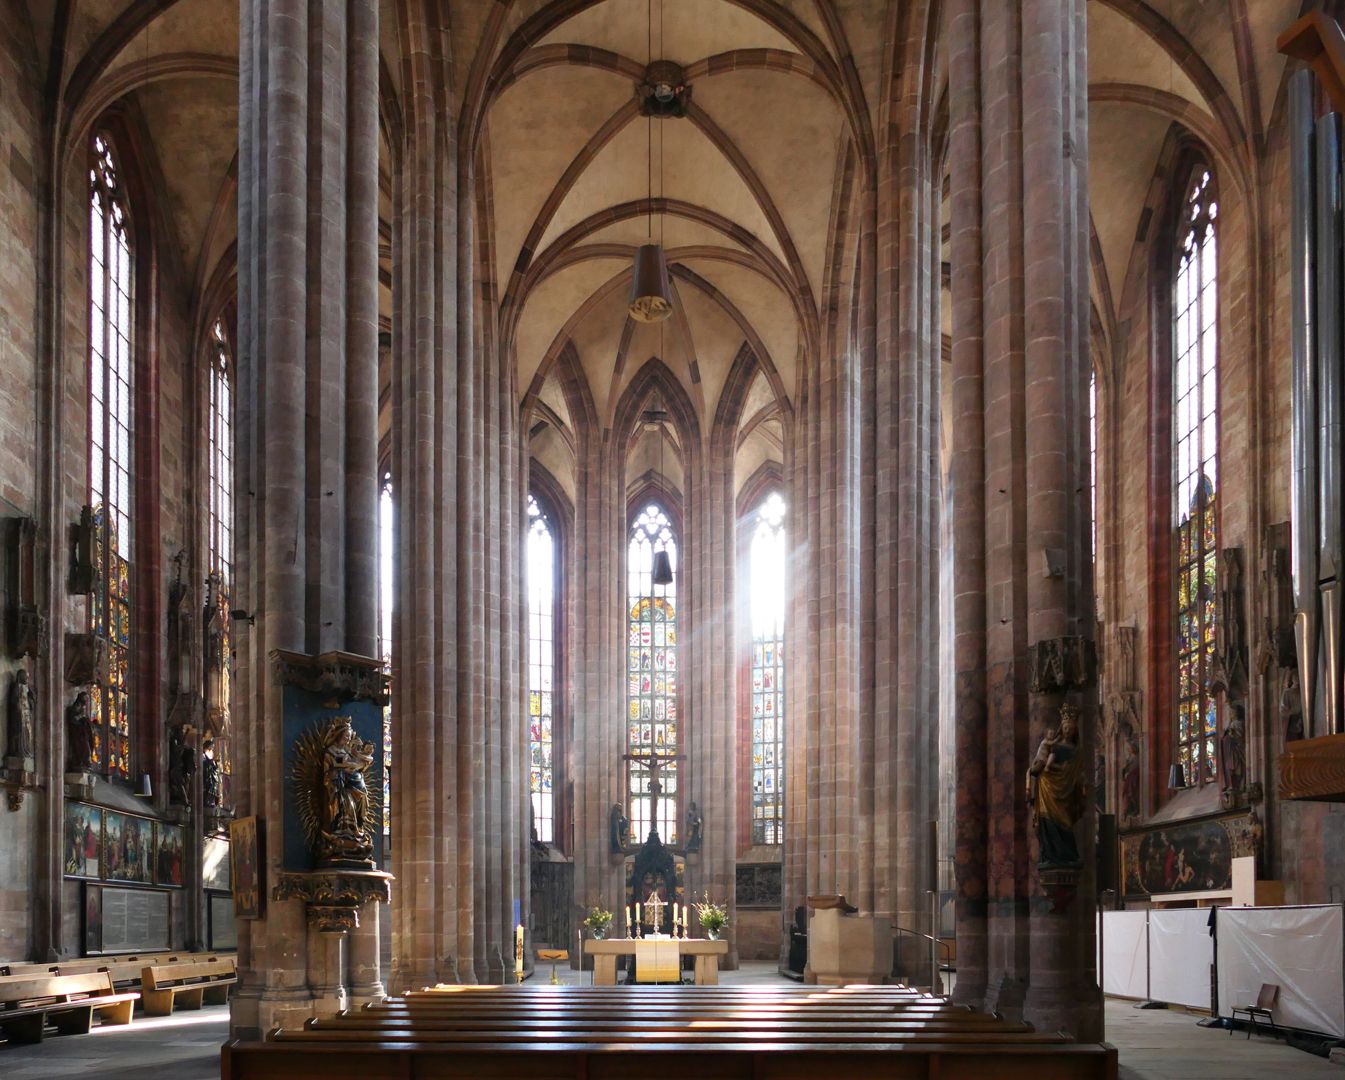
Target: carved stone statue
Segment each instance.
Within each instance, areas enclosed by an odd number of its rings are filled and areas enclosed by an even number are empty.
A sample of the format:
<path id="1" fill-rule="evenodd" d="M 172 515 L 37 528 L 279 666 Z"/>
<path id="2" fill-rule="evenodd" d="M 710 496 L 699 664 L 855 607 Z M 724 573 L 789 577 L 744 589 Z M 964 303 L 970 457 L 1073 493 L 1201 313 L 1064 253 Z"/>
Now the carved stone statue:
<path id="1" fill-rule="evenodd" d="M 687 830 L 686 852 L 700 852 L 703 836 L 703 817 L 694 799 L 690 804 L 686 818 Z"/>
<path id="2" fill-rule="evenodd" d="M 8 711 L 8 733 L 7 752 L 10 757 L 21 759 L 31 759 L 35 757 L 34 742 L 34 722 L 36 711 L 36 697 L 26 669 L 20 667 L 15 673 L 9 696 Z"/>
<path id="3" fill-rule="evenodd" d="M 348 716 L 335 716 L 305 732 L 296 740 L 290 774 L 307 839 L 320 866 L 373 866 L 375 805 L 366 776 L 375 762 L 374 745 L 358 737 Z"/>
<path id="4" fill-rule="evenodd" d="M 170 727 L 169 767 L 170 798 L 173 805 L 191 806 L 192 801 L 192 784 L 198 768 L 198 753 L 189 738 L 190 727 L 186 725 Z"/>
<path id="5" fill-rule="evenodd" d="M 1132 728 L 1124 724 L 1120 730 L 1122 761 L 1120 772 L 1120 789 L 1119 810 L 1122 821 L 1132 821 L 1140 816 L 1140 769 L 1138 741 Z"/>
<path id="6" fill-rule="evenodd" d="M 1082 864 L 1073 828 L 1084 813 L 1085 788 L 1078 749 L 1077 709 L 1068 703 L 1060 707 L 1060 725 L 1043 737 L 1027 775 L 1027 792 L 1032 824 L 1039 836 L 1039 867 L 1043 869 L 1077 868 Z"/>
<path id="7" fill-rule="evenodd" d="M 205 807 L 216 808 L 222 806 L 222 778 L 220 766 L 215 755 L 213 738 L 207 735 L 203 744 L 200 765 L 202 773 L 203 800 Z"/>
<path id="8" fill-rule="evenodd" d="M 629 843 L 630 833 L 630 822 L 619 803 L 614 803 L 609 813 L 609 846 L 612 853 L 617 854 L 623 853 Z"/>
<path id="9" fill-rule="evenodd" d="M 1246 751 L 1245 708 L 1242 702 L 1231 702 L 1230 707 L 1230 717 L 1220 737 L 1219 749 L 1221 782 L 1221 789 L 1228 803 L 1244 791 L 1246 775 Z"/>
<path id="10" fill-rule="evenodd" d="M 88 693 L 81 690 L 66 709 L 66 770 L 72 773 L 85 773 L 92 767 L 94 754 L 95 740 L 93 725 L 89 713 Z"/>
<path id="11" fill-rule="evenodd" d="M 1216 638 L 1214 664 L 1209 687 L 1214 693 L 1224 693 L 1229 700 L 1241 699 L 1246 695 L 1248 683 L 1247 654 L 1248 650 L 1244 611 L 1244 582 L 1242 548 L 1230 547 L 1220 552 L 1218 572 L 1219 590 L 1216 606 Z"/>
<path id="12" fill-rule="evenodd" d="M 1298 685 L 1297 668 L 1284 668 L 1282 676 L 1282 685 L 1279 704 L 1280 717 L 1286 741 L 1296 741 L 1304 738 L 1304 728 L 1302 700 Z"/>

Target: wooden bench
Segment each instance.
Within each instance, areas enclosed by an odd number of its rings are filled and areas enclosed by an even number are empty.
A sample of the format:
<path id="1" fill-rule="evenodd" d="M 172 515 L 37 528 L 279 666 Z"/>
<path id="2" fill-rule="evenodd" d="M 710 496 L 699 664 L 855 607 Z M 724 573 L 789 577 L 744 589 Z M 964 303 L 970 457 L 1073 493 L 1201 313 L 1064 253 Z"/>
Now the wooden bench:
<path id="1" fill-rule="evenodd" d="M 0 977 L 0 1029 L 10 1041 L 28 1043 L 41 1042 L 49 1019 L 61 1034 L 81 1034 L 90 1031 L 94 1012 L 98 1012 L 102 1023 L 131 1024 L 135 1001 L 141 996 L 135 992 L 118 992 L 107 972 L 69 975 L 21 975 Z"/>
<path id="2" fill-rule="evenodd" d="M 233 958 L 171 963 L 143 967 L 141 979 L 141 991 L 145 1013 L 152 1016 L 169 1015 L 178 1002 L 183 1009 L 199 1009 L 205 1004 L 227 1004 L 230 986 L 237 982 L 236 963 Z"/>
<path id="3" fill-rule="evenodd" d="M 441 988 L 395 997 L 270 1034 L 263 1041 L 232 1041 L 221 1051 L 223 1080 L 306 1080 L 310 1077 L 378 1075 L 457 1077 L 529 1075 L 614 1080 L 639 1073 L 678 1071 L 717 1078 L 791 1080 L 928 1077 L 961 1080 L 992 1074 L 999 1080 L 1116 1080 L 1116 1053 L 1110 1046 L 1073 1044 L 1061 1033 L 1043 1032 L 900 987 L 852 987 L 832 989 L 722 987 L 665 988 Z"/>
<path id="4" fill-rule="evenodd" d="M 236 960 L 236 953 L 215 952 L 193 953 L 184 950 L 156 953 L 107 954 L 96 956 L 73 958 L 52 963 L 12 962 L 0 966 L 0 976 L 22 975 L 75 974 L 93 973 L 104 970 L 112 971 L 114 985 L 139 987 L 144 967 L 179 962 L 197 962 L 215 960 Z"/>

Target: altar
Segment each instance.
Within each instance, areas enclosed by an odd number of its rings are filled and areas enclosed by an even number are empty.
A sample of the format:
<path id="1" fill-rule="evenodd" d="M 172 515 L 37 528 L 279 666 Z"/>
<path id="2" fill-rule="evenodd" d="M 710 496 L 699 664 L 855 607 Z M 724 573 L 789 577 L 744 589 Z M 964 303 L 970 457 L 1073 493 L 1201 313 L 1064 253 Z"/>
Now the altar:
<path id="1" fill-rule="evenodd" d="M 696 985 L 718 985 L 719 957 L 728 954 L 727 941 L 699 938 L 650 937 L 642 938 L 588 939 L 583 941 L 583 951 L 594 958 L 594 985 L 617 985 L 617 956 L 628 955 L 636 958 L 637 982 L 667 982 L 680 981 L 682 956 L 694 956 L 694 981 Z"/>

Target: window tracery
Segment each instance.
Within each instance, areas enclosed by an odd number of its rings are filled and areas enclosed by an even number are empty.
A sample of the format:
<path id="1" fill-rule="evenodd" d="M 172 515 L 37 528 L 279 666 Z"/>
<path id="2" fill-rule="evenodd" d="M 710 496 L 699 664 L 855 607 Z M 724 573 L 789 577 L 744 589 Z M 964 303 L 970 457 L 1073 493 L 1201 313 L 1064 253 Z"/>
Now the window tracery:
<path id="1" fill-rule="evenodd" d="M 678 542 L 671 518 L 657 502 L 649 502 L 637 513 L 629 532 L 627 568 L 627 645 L 628 753 L 669 758 L 678 752 L 677 594 Z M 628 814 L 632 840 L 642 843 L 655 824 L 664 843 L 677 844 L 679 836 L 678 762 L 663 760 L 658 767 L 658 821 L 652 821 L 651 774 L 648 765 L 634 759 L 627 763 Z M 673 569 L 673 581 L 665 586 L 653 583 L 654 554 L 666 550 Z"/>
<path id="2" fill-rule="evenodd" d="M 103 643 L 103 662 L 90 689 L 90 713 L 94 728 L 93 767 L 109 776 L 128 777 L 130 770 L 130 676 L 133 526 L 132 504 L 134 382 L 133 331 L 133 251 L 125 200 L 113 146 L 107 134 L 99 133 L 92 139 L 89 178 L 89 504 L 93 509 L 93 552 L 94 584 L 90 607 L 90 632 Z"/>
<path id="3" fill-rule="evenodd" d="M 1176 756 L 1189 786 L 1215 780 L 1217 765 L 1218 704 L 1210 688 L 1215 646 L 1215 608 L 1218 589 L 1216 566 L 1218 539 L 1218 394 L 1217 197 L 1210 170 L 1204 165 L 1194 168 L 1186 189 L 1179 226 L 1173 304 L 1173 453 L 1177 691 Z"/>

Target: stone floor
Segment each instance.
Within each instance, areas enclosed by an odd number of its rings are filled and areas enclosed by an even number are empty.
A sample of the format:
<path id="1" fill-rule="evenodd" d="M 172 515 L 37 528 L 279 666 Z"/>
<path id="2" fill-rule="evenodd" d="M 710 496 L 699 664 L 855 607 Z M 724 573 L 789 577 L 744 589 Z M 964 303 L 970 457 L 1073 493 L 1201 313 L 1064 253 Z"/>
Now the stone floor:
<path id="1" fill-rule="evenodd" d="M 175 1080 L 215 1080 L 218 1076 L 218 1048 L 227 1031 L 227 1007 L 220 1006 L 161 1018 L 139 1018 L 129 1027 L 96 1028 L 89 1036 L 52 1036 L 38 1046 L 11 1046 L 0 1042 L 0 1076 L 5 1080 L 65 1080 L 72 1077 L 93 1080 L 143 1080 L 154 1073 Z M 1242 1034 L 1197 1027 L 1196 1016 L 1178 1011 L 1136 1010 L 1131 1002 L 1107 1002 L 1108 1039 L 1119 1048 L 1122 1080 L 1273 1080 L 1277 1078 L 1345 1080 L 1345 1069 L 1265 1037 L 1246 1040 Z M 725 973 L 724 983 L 766 983 L 778 978 L 767 965 L 749 965 L 743 972 Z M 538 972 L 538 983 L 546 983 L 549 972 Z M 576 981 L 571 972 L 563 972 L 565 982 Z"/>

